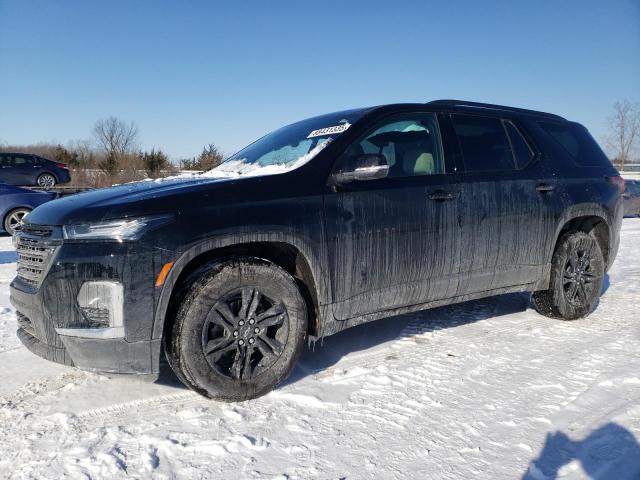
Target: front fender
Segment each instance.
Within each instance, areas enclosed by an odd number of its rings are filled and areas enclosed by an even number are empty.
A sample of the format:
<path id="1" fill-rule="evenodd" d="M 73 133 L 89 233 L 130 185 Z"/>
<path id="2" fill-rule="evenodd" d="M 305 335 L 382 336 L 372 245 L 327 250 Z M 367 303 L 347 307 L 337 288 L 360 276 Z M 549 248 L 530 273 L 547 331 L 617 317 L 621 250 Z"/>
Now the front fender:
<path id="1" fill-rule="evenodd" d="M 256 242 L 270 242 L 287 244 L 297 249 L 305 258 L 310 268 L 316 290 L 319 305 L 324 305 L 330 303 L 331 299 L 329 276 L 327 270 L 326 249 L 322 247 L 323 238 L 318 241 L 296 231 L 283 231 L 281 226 L 277 230 L 268 228 L 252 229 L 244 233 L 232 232 L 223 232 L 209 238 L 195 242 L 179 253 L 160 291 L 155 312 L 152 339 L 157 339 L 162 337 L 165 319 L 171 296 L 182 272 L 191 261 L 202 254 L 224 247 L 245 245 Z"/>

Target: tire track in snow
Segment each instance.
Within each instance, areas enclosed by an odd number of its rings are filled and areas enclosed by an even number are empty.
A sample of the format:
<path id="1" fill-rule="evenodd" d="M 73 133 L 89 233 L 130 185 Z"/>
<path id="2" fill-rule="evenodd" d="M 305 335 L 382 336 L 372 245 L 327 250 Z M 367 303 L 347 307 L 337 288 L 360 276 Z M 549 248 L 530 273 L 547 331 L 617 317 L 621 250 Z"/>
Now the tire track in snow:
<path id="1" fill-rule="evenodd" d="M 334 376 L 338 372 L 355 367 L 362 369 L 364 374 L 371 369 L 387 363 L 400 353 L 405 357 L 407 349 L 416 349 L 416 355 L 424 350 L 424 346 L 416 342 L 416 337 L 432 337 L 446 334 L 448 328 L 442 328 L 438 323 L 426 322 L 420 314 L 409 314 L 414 317 L 389 345 L 377 346 L 373 348 L 373 352 L 368 351 L 350 355 L 347 359 L 328 369 L 310 375 L 315 381 Z M 140 399 L 81 412 L 75 415 L 77 419 L 84 422 L 91 423 L 95 420 L 101 423 L 107 417 L 121 422 L 126 416 L 134 416 L 139 417 L 150 411 L 156 416 L 158 409 L 166 408 L 171 409 L 178 403 L 185 408 L 195 405 L 204 404 L 208 405 L 209 401 L 195 393 L 191 391 Z M 461 316 L 474 318 L 480 316 L 486 316 L 497 308 L 495 302 L 482 300 L 476 301 L 471 310 L 460 305 L 455 306 L 455 310 L 462 310 Z M 387 415 L 402 420 L 406 420 L 406 412 L 394 412 L 392 406 Z M 354 413 L 363 417 L 376 418 L 376 413 Z M 463 324 L 461 320 L 456 324 Z M 443 307 L 449 309 L 453 307 Z"/>
<path id="2" fill-rule="evenodd" d="M 184 392 L 135 400 L 112 405 L 105 407 L 88 410 L 76 414 L 75 417 L 82 421 L 86 421 L 97 420 L 102 421 L 103 417 L 107 417 L 115 419 L 123 415 L 132 415 L 131 410 L 136 409 L 136 417 L 145 410 L 154 409 L 155 414 L 157 407 L 163 407 L 191 400 L 199 400 L 203 398 L 196 393 L 191 391 Z"/>
<path id="3" fill-rule="evenodd" d="M 423 355 L 425 347 L 424 342 L 446 334 L 449 328 L 442 328 L 438 321 L 434 322 L 425 321 L 421 314 L 410 314 L 413 318 L 394 340 L 385 345 L 374 347 L 372 352 L 368 351 L 349 356 L 335 366 L 310 377 L 314 383 L 332 377 L 338 373 L 337 382 L 345 381 L 340 372 L 356 368 L 366 375 L 377 366 L 385 365 L 399 356 L 406 359 L 409 354 L 413 357 Z M 181 392 L 129 401 L 94 409 L 86 410 L 70 416 L 79 428 L 89 430 L 109 425 L 120 425 L 128 423 L 129 419 L 135 423 L 150 417 L 156 417 L 160 412 L 175 413 L 176 409 L 187 409 L 199 406 L 211 407 L 211 402 L 191 391 Z M 408 422 L 417 408 L 425 408 L 422 404 L 413 403 L 406 406 L 396 406 L 384 401 L 368 404 L 364 403 L 358 407 L 353 404 L 351 413 L 354 419 L 359 417 L 363 422 L 372 421 L 385 423 L 393 428 L 400 428 Z M 41 387 L 25 386 L 24 391 L 11 401 L 14 407 L 18 401 L 24 402 L 33 396 L 57 390 L 70 383 L 76 383 L 85 376 L 83 371 L 76 377 L 66 374 L 54 380 L 48 379 Z M 496 309 L 495 303 L 490 301 L 475 301 L 470 310 L 463 306 L 445 307 L 445 309 L 462 310 L 460 317 L 471 317 L 486 316 Z M 395 385 L 399 388 L 407 384 L 421 387 L 425 384 L 418 377 L 412 378 L 408 375 Z M 426 405 L 437 406 L 437 400 L 429 400 Z M 436 372 L 440 367 L 436 364 L 430 368 Z M 455 324 L 465 324 L 462 320 Z M 376 389 L 369 389 L 370 394 Z"/>

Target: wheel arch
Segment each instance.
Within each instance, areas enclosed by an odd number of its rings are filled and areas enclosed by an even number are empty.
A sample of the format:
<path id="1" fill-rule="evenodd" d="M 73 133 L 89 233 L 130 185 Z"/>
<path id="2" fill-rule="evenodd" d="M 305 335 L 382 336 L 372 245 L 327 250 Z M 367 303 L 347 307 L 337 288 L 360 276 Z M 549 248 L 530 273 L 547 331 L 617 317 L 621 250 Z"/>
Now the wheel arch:
<path id="1" fill-rule="evenodd" d="M 595 203 L 594 205 L 577 207 L 567 212 L 559 223 L 555 235 L 551 250 L 547 257 L 550 263 L 553 255 L 562 236 L 569 231 L 581 231 L 587 233 L 592 233 L 598 242 L 602 252 L 605 262 L 606 268 L 610 267 L 612 244 L 611 242 L 613 233 L 610 220 L 610 216 L 606 210 Z"/>
<path id="2" fill-rule="evenodd" d="M 251 240 L 235 241 L 208 240 L 193 246 L 180 255 L 173 265 L 160 293 L 155 312 L 152 339 L 162 338 L 171 326 L 173 318 L 172 314 L 176 308 L 184 291 L 181 288 L 188 279 L 189 275 L 205 264 L 218 260 L 240 256 L 249 256 L 266 260 L 284 269 L 294 278 L 308 307 L 309 317 L 309 334 L 314 335 L 320 331 L 321 325 L 320 307 L 324 302 L 327 293 L 325 284 L 320 280 L 323 278 L 318 261 L 305 245 L 282 239 L 255 238 Z"/>

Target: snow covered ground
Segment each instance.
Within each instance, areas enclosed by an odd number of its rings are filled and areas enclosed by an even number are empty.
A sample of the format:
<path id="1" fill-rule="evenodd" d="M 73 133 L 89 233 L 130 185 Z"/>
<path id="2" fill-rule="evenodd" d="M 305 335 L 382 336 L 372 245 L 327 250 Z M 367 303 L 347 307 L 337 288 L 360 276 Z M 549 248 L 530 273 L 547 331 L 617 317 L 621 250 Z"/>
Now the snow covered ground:
<path id="1" fill-rule="evenodd" d="M 259 400 L 227 405 L 206 400 L 183 388 L 168 370 L 157 379 L 93 374 L 46 362 L 27 352 L 15 338 L 15 316 L 8 300 L 8 285 L 16 270 L 9 237 L 0 237 L 0 478 L 251 478 L 516 479 L 569 478 L 640 479 L 640 219 L 625 219 L 619 256 L 609 275 L 599 308 L 589 318 L 568 323 L 542 317 L 529 308 L 527 295 L 510 295 L 384 320 L 345 331 L 307 351 L 287 384 Z"/>

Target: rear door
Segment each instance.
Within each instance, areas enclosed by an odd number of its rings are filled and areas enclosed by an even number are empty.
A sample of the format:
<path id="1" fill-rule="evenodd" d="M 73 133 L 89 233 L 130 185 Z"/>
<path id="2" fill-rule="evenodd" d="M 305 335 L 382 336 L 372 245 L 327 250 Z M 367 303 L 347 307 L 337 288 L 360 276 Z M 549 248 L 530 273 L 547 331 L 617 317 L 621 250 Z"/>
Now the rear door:
<path id="1" fill-rule="evenodd" d="M 390 166 L 388 178 L 349 183 L 328 190 L 325 196 L 325 206 L 331 281 L 335 304 L 334 314 L 337 319 L 344 320 L 381 311 L 425 302 L 449 296 L 457 284 L 460 241 L 456 198 L 451 192 L 448 178 L 451 168 L 443 152 L 436 114 L 424 112 L 395 115 L 376 122 L 362 137 L 354 142 L 337 162 L 337 168 L 345 158 L 366 153 L 383 154 Z"/>
<path id="2" fill-rule="evenodd" d="M 30 177 L 34 183 L 37 183 L 36 180 L 38 176 L 42 173 L 47 170 L 53 170 L 53 165 L 46 160 L 34 155 L 31 158 L 31 172 Z"/>
<path id="3" fill-rule="evenodd" d="M 12 157 L 11 167 L 15 180 L 15 185 L 33 185 L 35 182 L 35 178 L 37 174 L 34 163 L 33 157 L 31 155 L 23 154 L 14 154 Z"/>
<path id="4" fill-rule="evenodd" d="M 562 209 L 553 173 L 544 163 L 533 145 L 527 141 L 517 121 L 503 118 L 468 114 L 452 114 L 449 119 L 458 139 L 459 154 L 464 166 L 459 182 L 462 233 L 467 250 L 461 261 L 461 281 L 458 294 L 478 293 L 501 288 L 515 287 L 536 282 L 542 277 L 546 267 L 546 253 Z"/>

